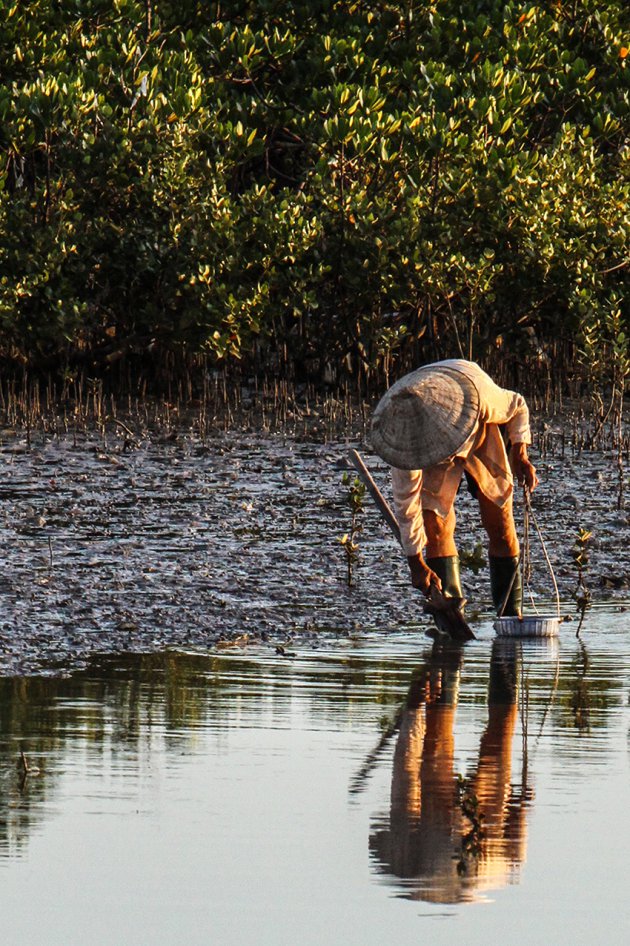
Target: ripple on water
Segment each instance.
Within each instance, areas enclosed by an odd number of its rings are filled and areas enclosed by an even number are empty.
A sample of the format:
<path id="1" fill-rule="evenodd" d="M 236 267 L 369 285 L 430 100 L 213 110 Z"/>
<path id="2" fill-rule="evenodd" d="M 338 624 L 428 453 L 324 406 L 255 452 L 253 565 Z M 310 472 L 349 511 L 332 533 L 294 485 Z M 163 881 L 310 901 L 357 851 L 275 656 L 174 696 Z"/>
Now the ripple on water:
<path id="1" fill-rule="evenodd" d="M 517 918 L 524 912 L 536 919 L 537 936 L 546 936 L 587 904 L 595 925 L 603 922 L 598 883 L 602 876 L 623 900 L 623 873 L 608 875 L 610 864 L 625 863 L 625 842 L 619 829 L 628 807 L 628 657 L 576 641 L 518 643 L 487 638 L 461 650 L 403 636 L 397 639 L 356 641 L 317 652 L 294 645 L 292 658 L 260 648 L 256 654 L 148 654 L 107 657 L 67 679 L 33 677 L 0 680 L 3 801 L 0 813 L 0 866 L 4 880 L 0 926 L 19 923 L 29 895 L 24 870 L 43 898 L 61 898 L 79 933 L 91 923 L 91 942 L 103 943 L 120 929 L 137 930 L 137 906 L 121 895 L 114 927 L 97 921 L 99 899 L 142 881 L 152 912 L 143 921 L 154 943 L 169 942 L 169 912 L 184 899 L 191 908 L 178 916 L 180 932 L 188 941 L 201 943 L 199 916 L 205 933 L 219 924 L 225 942 L 286 942 L 310 916 L 320 942 L 326 925 L 351 911 L 355 932 L 343 942 L 382 943 L 383 929 L 395 925 L 403 942 L 416 941 L 419 923 L 442 917 L 443 934 L 431 927 L 434 942 L 452 942 L 455 921 L 476 901 L 487 900 L 489 913 L 464 913 L 469 943 L 497 937 L 511 919 L 515 942 L 530 942 Z M 71 855 L 61 889 L 49 867 L 62 839 Z M 69 930 L 59 916 L 51 923 L 49 943 L 62 942 Z M 19 747 L 39 775 L 25 778 L 16 765 Z M 318 887 L 326 915 L 312 919 L 312 892 Z M 80 876 L 85 911 L 69 904 Z M 573 889 L 556 882 L 571 865 Z M 584 856 L 584 836 L 600 838 Z M 255 935 L 248 922 L 252 911 L 258 916 Z M 155 864 L 163 865 L 161 883 L 153 874 Z M 557 890 L 551 906 L 544 889 Z"/>

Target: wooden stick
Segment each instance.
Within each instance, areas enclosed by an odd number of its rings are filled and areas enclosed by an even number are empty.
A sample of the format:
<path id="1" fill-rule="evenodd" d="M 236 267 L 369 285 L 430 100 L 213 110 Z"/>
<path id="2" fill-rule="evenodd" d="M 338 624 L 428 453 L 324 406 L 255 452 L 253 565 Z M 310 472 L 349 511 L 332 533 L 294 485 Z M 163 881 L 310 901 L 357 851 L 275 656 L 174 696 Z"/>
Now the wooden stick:
<path id="1" fill-rule="evenodd" d="M 382 516 L 400 545 L 402 545 L 400 529 L 397 521 L 391 508 L 382 494 L 363 461 L 360 455 L 355 449 L 351 449 L 348 454 L 348 458 L 357 472 L 381 512 Z"/>

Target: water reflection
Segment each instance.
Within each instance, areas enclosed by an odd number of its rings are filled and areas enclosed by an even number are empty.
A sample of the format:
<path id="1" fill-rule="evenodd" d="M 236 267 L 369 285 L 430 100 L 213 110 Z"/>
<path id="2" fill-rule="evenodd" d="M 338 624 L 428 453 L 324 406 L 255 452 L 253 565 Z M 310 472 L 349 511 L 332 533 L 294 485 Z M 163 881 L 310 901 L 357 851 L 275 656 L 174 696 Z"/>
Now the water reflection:
<path id="1" fill-rule="evenodd" d="M 47 934 L 47 946 L 77 942 L 148 942 L 168 946 L 176 939 L 168 923 L 176 916 L 189 942 L 225 941 L 278 943 L 297 941 L 312 915 L 313 890 L 328 907 L 319 913 L 322 925 L 350 915 L 363 944 L 383 942 L 395 923 L 408 922 L 410 935 L 399 942 L 417 942 L 418 900 L 425 915 L 443 914 L 442 902 L 460 904 L 448 912 L 467 911 L 467 930 L 496 916 L 492 934 L 468 942 L 486 942 L 554 887 L 556 917 L 588 902 L 590 912 L 621 897 L 627 851 L 619 828 L 630 804 L 627 775 L 628 663 L 625 617 L 607 621 L 601 640 L 584 645 L 565 639 L 559 650 L 484 639 L 465 651 L 416 641 L 383 639 L 286 657 L 269 650 L 229 655 L 162 654 L 105 659 L 67 679 L 0 679 L 0 856 L 4 901 L 0 895 L 0 936 L 30 911 L 31 889 L 69 914 L 70 933 L 59 919 L 57 937 Z M 113 902 L 139 883 L 152 893 L 150 937 L 131 897 L 119 924 L 138 923 L 135 937 L 103 926 L 101 940 L 89 935 L 90 924 L 105 889 Z M 75 935 L 75 891 L 80 884 L 85 903 L 83 937 Z M 501 888 L 491 912 L 470 910 L 465 904 Z M 331 932 L 318 927 L 309 943 L 329 942 Z M 61 851 L 73 850 L 60 872 L 51 869 Z M 38 774 L 24 772 L 20 750 Z M 541 938 L 556 941 L 552 923 Z M 268 935 L 260 941 L 257 929 L 266 922 Z M 33 941 L 16 934 L 13 938 L 27 946 Z M 197 916 L 204 921 L 189 937 Z"/>
<path id="2" fill-rule="evenodd" d="M 210 712 L 203 688 L 194 685 L 209 667 L 207 658 L 184 658 L 168 655 L 141 655 L 97 661 L 90 669 L 67 678 L 20 677 L 0 678 L 0 855 L 20 854 L 33 831 L 51 814 L 63 775 L 86 766 L 86 759 L 107 771 L 123 771 L 130 785 L 136 783 L 151 764 L 151 756 L 163 754 L 163 744 L 185 728 L 189 732 Z"/>
<path id="3" fill-rule="evenodd" d="M 519 674 L 521 666 L 521 649 L 515 641 L 498 639 L 493 643 L 490 662 L 487 723 L 479 742 L 476 766 L 467 778 L 456 776 L 454 729 L 463 656 L 463 650 L 436 644 L 425 664 L 415 672 L 400 719 L 399 735 L 394 753 L 389 820 L 385 825 L 376 823 L 370 838 L 370 852 L 381 870 L 403 880 L 404 896 L 435 902 L 452 902 L 473 899 L 479 891 L 513 882 L 526 855 L 527 813 L 533 794 L 528 778 L 526 752 L 519 780 L 512 780 L 512 752 L 519 709 Z"/>
<path id="4" fill-rule="evenodd" d="M 172 772 L 202 745 L 209 758 L 221 754 L 227 733 L 241 729 L 266 730 L 301 728 L 349 729 L 362 706 L 389 705 L 408 671 L 389 660 L 366 660 L 351 652 L 332 656 L 323 653 L 297 660 L 262 654 L 257 657 L 170 653 L 105 657 L 67 678 L 44 677 L 0 678 L 0 856 L 21 855 L 30 836 L 49 818 L 56 804 L 65 802 L 76 774 L 95 778 L 123 778 L 126 794 L 142 790 L 157 771 Z M 257 766 L 257 738 L 252 734 L 251 765 Z"/>

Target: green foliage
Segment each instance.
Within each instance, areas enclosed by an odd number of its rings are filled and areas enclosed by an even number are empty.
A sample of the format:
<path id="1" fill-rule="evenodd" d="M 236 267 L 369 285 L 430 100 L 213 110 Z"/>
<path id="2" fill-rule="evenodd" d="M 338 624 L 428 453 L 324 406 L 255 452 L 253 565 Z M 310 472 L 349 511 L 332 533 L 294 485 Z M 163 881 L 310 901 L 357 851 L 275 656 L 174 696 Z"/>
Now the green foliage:
<path id="1" fill-rule="evenodd" d="M 351 478 L 348 473 L 343 473 L 342 482 L 347 489 L 347 501 L 351 511 L 353 524 L 358 516 L 363 512 L 366 489 L 365 484 L 357 477 Z"/>
<path id="2" fill-rule="evenodd" d="M 49 357 L 88 355 L 104 364 L 133 350 L 186 348 L 224 359 L 256 356 L 272 366 L 281 352 L 297 371 L 321 372 L 326 364 L 367 375 L 435 356 L 487 358 L 491 349 L 531 358 L 534 344 L 578 343 L 595 377 L 608 356 L 627 374 L 629 313 L 621 307 L 627 288 L 629 66 L 626 46 L 630 18 L 624 0 L 585 0 L 581 4 L 435 1 L 431 4 L 308 0 L 216 3 L 113 0 L 36 1 L 4 4 L 0 43 L 0 346 L 6 357 L 38 365 Z"/>

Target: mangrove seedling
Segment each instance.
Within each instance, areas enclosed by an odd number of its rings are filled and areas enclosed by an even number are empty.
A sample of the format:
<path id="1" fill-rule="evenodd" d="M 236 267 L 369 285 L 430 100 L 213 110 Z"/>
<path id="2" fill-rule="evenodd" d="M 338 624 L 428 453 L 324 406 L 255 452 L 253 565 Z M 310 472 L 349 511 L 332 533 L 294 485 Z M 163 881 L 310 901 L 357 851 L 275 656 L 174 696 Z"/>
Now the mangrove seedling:
<path id="1" fill-rule="evenodd" d="M 572 551 L 573 564 L 577 571 L 577 582 L 573 593 L 580 616 L 576 637 L 578 637 L 584 620 L 586 611 L 590 606 L 592 595 L 585 582 L 585 572 L 588 566 L 589 556 L 590 551 L 588 546 L 593 534 L 589 531 L 580 527 Z"/>
<path id="2" fill-rule="evenodd" d="M 347 472 L 343 474 L 342 483 L 346 490 L 346 499 L 351 511 L 351 519 L 350 530 L 338 540 L 344 549 L 346 562 L 348 587 L 353 587 L 354 569 L 359 559 L 359 547 L 356 539 L 361 530 L 360 517 L 364 509 L 365 486 L 358 477 L 352 478 Z"/>

